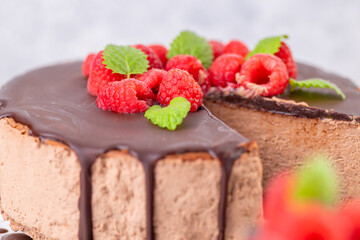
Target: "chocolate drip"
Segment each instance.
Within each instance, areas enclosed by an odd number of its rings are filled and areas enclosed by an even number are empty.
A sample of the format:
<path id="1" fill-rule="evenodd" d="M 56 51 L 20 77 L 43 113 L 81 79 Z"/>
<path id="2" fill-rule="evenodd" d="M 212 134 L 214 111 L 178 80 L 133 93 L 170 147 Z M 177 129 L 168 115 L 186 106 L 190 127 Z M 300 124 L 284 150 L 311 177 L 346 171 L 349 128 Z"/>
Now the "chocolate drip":
<path id="1" fill-rule="evenodd" d="M 232 168 L 235 161 L 240 155 L 244 153 L 245 148 L 239 146 L 237 150 L 229 149 L 231 151 L 224 151 L 226 152 L 219 151 L 215 151 L 215 155 L 221 162 L 221 168 L 222 170 L 220 186 L 220 192 L 219 213 L 219 217 L 218 221 L 219 225 L 219 233 L 218 240 L 225 240 L 226 218 L 226 208 L 227 204 L 228 186 L 229 180 L 231 173 Z M 225 149 L 229 146 L 222 145 L 224 146 L 220 146 L 223 151 Z"/>
<path id="2" fill-rule="evenodd" d="M 119 114 L 98 109 L 95 103 L 95 98 L 87 93 L 85 80 L 81 74 L 81 63 L 77 62 L 38 69 L 27 74 L 16 78 L 0 89 L 0 118 L 10 117 L 30 128 L 30 134 L 38 137 L 60 141 L 68 145 L 76 154 L 80 162 L 81 170 L 81 195 L 79 201 L 80 218 L 79 239 L 84 240 L 93 240 L 92 228 L 91 203 L 91 167 L 96 158 L 110 150 L 117 149 L 126 149 L 141 161 L 144 168 L 146 182 L 147 240 L 155 239 L 153 228 L 154 172 L 156 161 L 170 154 L 201 151 L 211 153 L 222 162 L 221 194 L 219 208 L 219 240 L 224 239 L 226 206 L 227 184 L 233 163 L 242 153 L 244 149 L 238 144 L 249 141 L 217 119 L 203 107 L 196 112 L 190 113 L 179 128 L 175 131 L 169 131 L 153 125 L 141 114 Z"/>
<path id="3" fill-rule="evenodd" d="M 210 93 L 205 97 L 209 100 L 222 102 L 223 101 L 238 106 L 253 109 L 281 114 L 307 118 L 328 118 L 336 120 L 350 121 L 355 120 L 360 123 L 360 109 L 359 105 L 360 101 L 360 92 L 358 87 L 351 81 L 335 74 L 329 73 L 314 67 L 304 64 L 298 63 L 299 74 L 298 79 L 300 80 L 312 78 L 322 78 L 330 81 L 338 85 L 340 89 L 346 94 L 346 100 L 342 100 L 340 96 L 336 95 L 333 90 L 327 89 L 313 89 L 297 90 L 290 93 L 289 89 L 283 94 L 277 97 L 283 100 L 292 100 L 290 101 L 280 101 L 269 98 L 260 97 L 250 98 L 244 98 L 232 92 L 227 92 L 217 91 Z M 297 104 L 294 103 L 304 102 L 308 104 L 309 106 Z"/>
<path id="4" fill-rule="evenodd" d="M 1 240 L 32 240 L 32 238 L 22 233 L 10 233 L 12 234 L 8 234 L 1 237 Z"/>
<path id="5" fill-rule="evenodd" d="M 8 230 L 3 228 L 0 228 L 0 234 L 3 234 L 8 232 Z"/>

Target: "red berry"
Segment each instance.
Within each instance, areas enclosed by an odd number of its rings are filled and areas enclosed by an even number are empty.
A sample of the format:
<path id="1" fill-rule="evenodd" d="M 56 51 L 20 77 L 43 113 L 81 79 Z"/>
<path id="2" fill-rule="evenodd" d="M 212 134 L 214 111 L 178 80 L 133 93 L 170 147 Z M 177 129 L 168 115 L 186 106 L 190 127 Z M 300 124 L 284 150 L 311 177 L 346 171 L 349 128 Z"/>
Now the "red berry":
<path id="1" fill-rule="evenodd" d="M 149 65 L 150 65 L 149 69 L 154 68 L 156 68 L 163 69 L 163 65 L 160 59 L 156 53 L 150 48 L 146 46 L 141 44 L 136 44 L 138 45 L 133 45 L 132 47 L 136 48 L 144 52 L 147 56 L 147 60 L 149 61 Z"/>
<path id="2" fill-rule="evenodd" d="M 195 111 L 202 105 L 203 93 L 200 87 L 191 75 L 186 71 L 178 69 L 173 69 L 168 71 L 163 80 L 160 84 L 159 91 L 157 97 L 160 104 L 167 106 L 173 98 L 178 97 L 183 97 L 187 99 L 191 103 L 191 107 L 190 111 Z"/>
<path id="3" fill-rule="evenodd" d="M 165 70 L 159 69 L 157 69 L 153 68 L 155 69 L 150 69 L 150 70 L 144 73 L 137 77 L 137 79 L 146 83 L 151 89 L 158 90 L 160 84 L 164 77 L 167 72 Z"/>
<path id="4" fill-rule="evenodd" d="M 206 70 L 202 71 L 201 71 L 199 75 L 199 80 L 198 84 L 200 85 L 202 90 L 204 94 L 210 89 L 211 85 L 210 76 L 208 71 Z"/>
<path id="5" fill-rule="evenodd" d="M 289 79 L 288 73 L 285 64 L 281 60 L 281 59 L 273 55 L 267 54 L 256 54 L 251 57 L 242 65 L 240 73 L 237 77 L 237 81 L 239 85 L 250 91 L 254 96 L 261 96 L 268 97 L 276 95 L 283 93 L 288 83 Z"/>
<path id="6" fill-rule="evenodd" d="M 143 82 L 132 78 L 117 82 L 112 82 L 102 88 L 96 101 L 98 107 L 104 110 L 110 110 L 115 112 L 124 113 L 134 113 L 145 112 L 153 103 L 156 98 L 151 89 Z"/>
<path id="7" fill-rule="evenodd" d="M 222 43 L 218 41 L 212 40 L 210 40 L 208 41 L 211 46 L 213 51 L 214 59 L 215 59 L 222 54 L 223 54 L 224 48 L 224 47 L 223 43 Z"/>
<path id="8" fill-rule="evenodd" d="M 200 60 L 198 60 L 195 56 L 189 55 L 176 55 L 168 61 L 165 68 L 167 71 L 173 69 L 179 69 L 184 70 L 190 73 L 194 78 L 197 82 L 202 81 L 203 81 L 203 79 L 199 79 L 205 77 L 202 72 L 206 71 L 205 70 Z"/>
<path id="9" fill-rule="evenodd" d="M 238 54 L 244 57 L 249 53 L 249 49 L 248 48 L 243 42 L 236 40 L 232 40 L 226 45 L 225 45 L 223 53 L 231 53 Z"/>
<path id="10" fill-rule="evenodd" d="M 104 61 L 103 56 L 103 51 L 100 51 L 94 58 L 92 63 L 88 81 L 87 87 L 90 94 L 96 96 L 98 95 L 101 88 L 111 82 L 116 81 L 120 81 L 126 78 L 126 76 L 121 74 L 115 73 L 110 69 L 106 68 L 106 67 L 102 62 Z"/>
<path id="11" fill-rule="evenodd" d="M 94 53 L 92 53 L 88 55 L 85 59 L 82 64 L 82 71 L 84 76 L 87 77 L 88 77 L 90 72 L 90 68 L 92 64 L 94 58 L 96 54 Z"/>
<path id="12" fill-rule="evenodd" d="M 281 42 L 281 46 L 278 52 L 274 54 L 276 55 L 275 56 L 279 57 L 285 64 L 287 68 L 288 72 L 290 78 L 296 79 L 297 77 L 297 67 L 295 62 L 292 56 L 292 54 L 288 46 L 283 42 Z"/>
<path id="13" fill-rule="evenodd" d="M 167 48 L 162 45 L 149 45 L 149 49 L 150 47 L 157 55 L 160 59 L 163 65 L 164 66 L 165 66 L 168 60 L 167 57 L 167 52 L 168 52 Z"/>
<path id="14" fill-rule="evenodd" d="M 217 86 L 225 87 L 228 83 L 234 83 L 236 74 L 237 73 L 239 72 L 244 61 L 243 57 L 237 54 L 233 54 L 227 53 L 229 54 L 224 54 L 218 57 L 212 64 L 209 69 L 210 78 L 212 85 Z"/>

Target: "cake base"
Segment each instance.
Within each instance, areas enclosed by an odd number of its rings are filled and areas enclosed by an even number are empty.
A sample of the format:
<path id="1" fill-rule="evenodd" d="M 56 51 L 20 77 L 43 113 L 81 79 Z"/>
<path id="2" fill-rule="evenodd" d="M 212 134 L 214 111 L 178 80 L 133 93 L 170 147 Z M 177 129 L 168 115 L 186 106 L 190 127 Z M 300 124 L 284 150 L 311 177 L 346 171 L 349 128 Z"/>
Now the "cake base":
<path id="1" fill-rule="evenodd" d="M 78 203 L 80 195 L 80 165 L 72 149 L 56 141 L 44 140 L 29 135 L 29 129 L 9 118 L 0 119 L 0 151 L 2 155 L 0 162 L 0 205 L 5 219 L 9 219 L 13 228 L 24 232 L 35 239 L 77 239 L 79 230 L 79 215 Z M 168 155 L 164 158 L 159 160 L 155 168 L 154 209 L 154 231 L 156 240 L 175 239 L 202 240 L 217 239 L 219 233 L 218 224 L 221 170 L 220 161 L 206 152 L 188 152 L 190 153 Z M 146 239 L 146 201 L 145 178 L 142 165 L 137 159 L 126 151 L 113 150 L 97 158 L 91 169 L 92 183 L 92 218 L 94 239 L 121 239 L 142 240 Z M 227 197 L 225 239 L 245 239 L 248 233 L 262 217 L 262 193 L 261 180 L 262 170 L 255 143 L 243 143 L 246 150 L 234 163 L 229 181 Z"/>

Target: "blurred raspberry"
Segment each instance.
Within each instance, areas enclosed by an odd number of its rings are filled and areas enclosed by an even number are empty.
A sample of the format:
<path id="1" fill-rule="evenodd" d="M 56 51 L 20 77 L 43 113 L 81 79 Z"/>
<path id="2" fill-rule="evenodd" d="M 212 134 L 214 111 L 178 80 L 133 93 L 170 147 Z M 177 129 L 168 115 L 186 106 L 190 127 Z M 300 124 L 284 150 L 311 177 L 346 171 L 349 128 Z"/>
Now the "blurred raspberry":
<path id="1" fill-rule="evenodd" d="M 232 53 L 241 55 L 242 57 L 246 57 L 246 56 L 249 52 L 249 50 L 247 46 L 242 42 L 237 40 L 232 40 L 226 45 L 225 45 L 223 53 Z"/>
<path id="2" fill-rule="evenodd" d="M 297 67 L 295 62 L 292 56 L 292 54 L 288 46 L 283 42 L 281 42 L 281 46 L 278 52 L 274 54 L 276 55 L 275 56 L 279 57 L 285 64 L 287 68 L 288 72 L 290 78 L 296 79 L 297 77 Z"/>
<path id="3" fill-rule="evenodd" d="M 167 61 L 168 61 L 167 56 L 166 57 L 168 51 L 166 47 L 162 45 L 149 45 L 149 49 L 150 48 L 157 54 L 161 61 L 164 67 L 166 65 Z"/>
<path id="4" fill-rule="evenodd" d="M 160 84 L 164 77 L 167 72 L 165 70 L 159 69 L 153 68 L 155 69 L 151 69 L 143 74 L 137 77 L 137 79 L 146 83 L 151 89 L 158 90 Z"/>
<path id="5" fill-rule="evenodd" d="M 90 72 L 90 68 L 92 64 L 94 58 L 96 54 L 94 53 L 92 53 L 88 55 L 85 59 L 82 64 L 82 71 L 84 76 L 87 77 L 88 77 Z"/>
<path id="6" fill-rule="evenodd" d="M 215 59 L 222 54 L 223 54 L 224 50 L 224 46 L 223 43 L 222 43 L 218 41 L 212 40 L 210 40 L 208 41 L 211 46 L 213 51 L 214 59 Z"/>
<path id="7" fill-rule="evenodd" d="M 136 48 L 144 52 L 147 56 L 147 60 L 149 61 L 149 65 L 150 65 L 149 69 L 154 68 L 156 68 L 163 69 L 163 65 L 159 57 L 151 48 L 141 44 L 136 44 L 138 45 L 133 45 L 132 47 Z"/>
<path id="8" fill-rule="evenodd" d="M 100 89 L 109 83 L 115 81 L 120 81 L 126 78 L 126 76 L 117 73 L 113 73 L 112 69 L 107 69 L 105 65 L 102 62 L 104 61 L 103 56 L 103 51 L 100 51 L 94 58 L 90 70 L 88 82 L 87 87 L 90 94 L 96 96 L 99 94 Z"/>
<path id="9" fill-rule="evenodd" d="M 289 81 L 289 78 L 285 64 L 277 57 L 273 55 L 267 54 L 256 54 L 251 57 L 242 65 L 241 70 L 236 79 L 240 87 L 243 87 L 247 90 L 251 91 L 253 96 L 260 96 L 269 97 L 281 94 L 284 92 Z"/>
<path id="10" fill-rule="evenodd" d="M 343 232 L 341 228 L 339 228 L 336 220 L 336 216 L 332 210 L 318 205 L 311 205 L 299 210 L 290 215 L 275 229 L 273 227 L 272 231 L 277 233 L 285 239 L 298 240 L 338 240 L 343 239 Z"/>
<path id="11" fill-rule="evenodd" d="M 218 86 L 225 87 L 228 83 L 232 83 L 235 82 L 235 75 L 239 72 L 244 61 L 244 58 L 239 55 L 235 54 L 223 54 L 217 58 L 212 64 L 209 69 L 210 80 L 213 86 Z"/>
<path id="12" fill-rule="evenodd" d="M 352 240 L 359 240 L 360 238 L 360 199 L 356 199 L 358 200 L 351 200 L 345 203 L 341 211 L 340 212 L 339 218 L 339 222 L 342 222 L 344 225 L 344 229 L 346 232 L 346 237 L 343 239 Z"/>
<path id="13" fill-rule="evenodd" d="M 264 199 L 264 217 L 267 219 L 271 219 L 272 222 L 276 221 L 279 216 L 288 214 L 289 209 L 292 196 L 294 188 L 294 177 L 290 175 L 283 174 L 276 177 L 272 180 L 265 192 Z"/>
<path id="14" fill-rule="evenodd" d="M 178 97 L 183 97 L 187 99 L 191 103 L 191 107 L 190 111 L 196 111 L 202 104 L 203 92 L 198 84 L 190 74 L 186 71 L 178 69 L 172 69 L 168 71 L 160 85 L 158 93 L 157 98 L 160 104 L 167 106 L 173 98 Z"/>
<path id="15" fill-rule="evenodd" d="M 102 88 L 96 101 L 98 107 L 104 110 L 109 110 L 120 113 L 134 113 L 145 112 L 153 103 L 156 98 L 149 86 L 143 82 L 132 78 L 117 82 L 112 82 Z"/>

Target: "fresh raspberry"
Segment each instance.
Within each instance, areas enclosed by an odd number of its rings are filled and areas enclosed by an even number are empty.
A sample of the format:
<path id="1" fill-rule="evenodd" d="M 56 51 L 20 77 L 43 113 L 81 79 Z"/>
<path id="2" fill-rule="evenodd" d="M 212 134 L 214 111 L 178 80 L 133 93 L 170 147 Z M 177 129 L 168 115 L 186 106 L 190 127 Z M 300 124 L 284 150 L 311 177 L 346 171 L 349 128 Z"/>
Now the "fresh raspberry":
<path id="1" fill-rule="evenodd" d="M 226 45 L 225 45 L 223 53 L 232 53 L 242 55 L 240 56 L 244 57 L 249 53 L 249 49 L 248 48 L 243 42 L 236 40 L 232 40 Z"/>
<path id="2" fill-rule="evenodd" d="M 116 82 L 112 82 L 102 88 L 96 101 L 98 107 L 104 110 L 110 110 L 115 112 L 124 113 L 134 113 L 145 112 L 153 103 L 156 98 L 151 89 L 144 82 L 131 78 Z"/>
<path id="3" fill-rule="evenodd" d="M 144 73 L 137 77 L 137 79 L 146 83 L 151 89 L 158 90 L 160 84 L 164 77 L 167 72 L 165 70 L 159 69 L 157 69 L 153 68 L 155 69 L 150 69 L 150 70 Z"/>
<path id="4" fill-rule="evenodd" d="M 212 85 L 217 86 L 225 87 L 228 83 L 234 83 L 236 74 L 237 73 L 239 72 L 244 61 L 243 57 L 237 54 L 226 53 L 228 54 L 223 54 L 216 59 L 215 60 L 212 64 L 209 69 L 210 78 Z"/>
<path id="5" fill-rule="evenodd" d="M 186 71 L 190 73 L 194 78 L 197 82 L 203 81 L 202 77 L 203 78 L 207 76 L 203 75 L 205 70 L 200 60 L 198 60 L 195 56 L 189 55 L 176 55 L 168 61 L 165 68 L 167 71 L 173 69 L 181 69 Z"/>
<path id="6" fill-rule="evenodd" d="M 281 42 L 281 46 L 278 52 L 274 54 L 276 55 L 275 56 L 279 57 L 285 64 L 287 68 L 288 72 L 290 78 L 296 79 L 297 77 L 297 67 L 295 62 L 292 56 L 292 54 L 288 46 L 283 42 Z"/>
<path id="7" fill-rule="evenodd" d="M 215 59 L 222 54 L 223 54 L 224 48 L 224 47 L 223 43 L 222 43 L 218 41 L 212 40 L 210 40 L 208 41 L 211 46 L 213 51 L 214 59 Z"/>
<path id="8" fill-rule="evenodd" d="M 200 72 L 199 80 L 198 84 L 200 85 L 202 90 L 204 94 L 207 93 L 211 86 L 210 74 L 208 74 L 210 73 L 206 70 Z"/>
<path id="9" fill-rule="evenodd" d="M 103 56 L 103 51 L 100 51 L 94 58 L 92 63 L 87 86 L 88 90 L 90 94 L 96 96 L 98 95 L 101 88 L 111 82 L 116 81 L 120 81 L 126 78 L 126 76 L 121 74 L 115 73 L 110 69 L 106 68 L 106 67 L 102 62 L 104 61 Z"/>
<path id="10" fill-rule="evenodd" d="M 88 77 L 90 72 L 90 68 L 92 64 L 94 58 L 96 54 L 94 53 L 92 53 L 88 55 L 85 59 L 82 64 L 82 71 L 84 76 L 87 77 Z"/>
<path id="11" fill-rule="evenodd" d="M 157 55 L 160 59 L 163 64 L 163 66 L 165 66 L 167 62 L 168 61 L 167 56 L 168 51 L 167 48 L 162 45 L 149 45 L 149 49 L 150 47 Z"/>
<path id="12" fill-rule="evenodd" d="M 156 53 L 150 48 L 146 46 L 141 44 L 136 44 L 138 45 L 133 45 L 132 47 L 136 48 L 144 52 L 147 56 L 147 60 L 149 61 L 149 65 L 150 65 L 149 69 L 154 68 L 156 68 L 163 69 L 163 65 L 160 59 Z"/>
<path id="13" fill-rule="evenodd" d="M 190 111 L 196 111 L 202 104 L 203 93 L 200 87 L 191 75 L 186 71 L 178 69 L 172 69 L 168 71 L 163 80 L 160 84 L 159 91 L 157 97 L 160 104 L 167 106 L 173 98 L 178 97 L 183 97 L 187 99 L 191 103 L 191 107 Z"/>
<path id="14" fill-rule="evenodd" d="M 289 79 L 288 73 L 285 64 L 281 60 L 281 59 L 273 55 L 267 54 L 256 54 L 251 57 L 242 65 L 241 70 L 237 77 L 237 81 L 239 85 L 252 93 L 252 96 L 261 96 L 268 97 L 276 95 L 283 93 L 288 83 Z"/>

